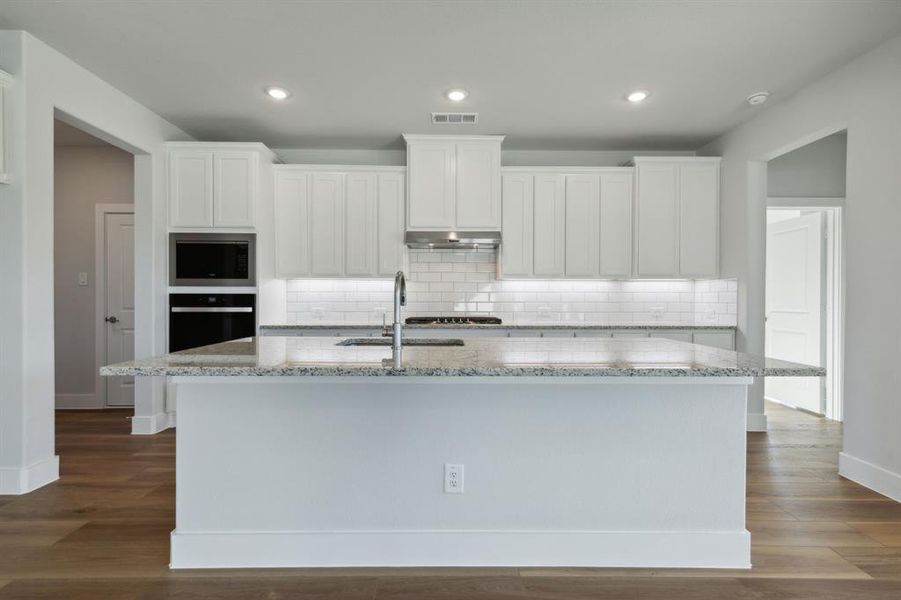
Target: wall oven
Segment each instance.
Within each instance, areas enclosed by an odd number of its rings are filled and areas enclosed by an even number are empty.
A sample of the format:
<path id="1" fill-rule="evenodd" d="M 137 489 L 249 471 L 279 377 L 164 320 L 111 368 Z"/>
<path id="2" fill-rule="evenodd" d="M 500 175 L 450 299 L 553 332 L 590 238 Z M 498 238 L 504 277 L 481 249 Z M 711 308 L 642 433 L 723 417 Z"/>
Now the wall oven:
<path id="1" fill-rule="evenodd" d="M 252 294 L 170 294 L 169 299 L 170 310 L 169 319 L 169 351 L 172 352 L 256 335 L 256 296 Z"/>
<path id="2" fill-rule="evenodd" d="M 232 233 L 171 233 L 169 239 L 169 281 L 171 286 L 256 286 L 255 267 L 255 234 Z"/>

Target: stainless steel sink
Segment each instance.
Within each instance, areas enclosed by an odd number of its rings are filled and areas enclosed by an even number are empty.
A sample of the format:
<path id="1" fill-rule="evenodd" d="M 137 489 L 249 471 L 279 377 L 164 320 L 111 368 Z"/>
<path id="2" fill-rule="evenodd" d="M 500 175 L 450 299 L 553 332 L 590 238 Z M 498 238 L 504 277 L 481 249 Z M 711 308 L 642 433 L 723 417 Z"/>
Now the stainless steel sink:
<path id="1" fill-rule="evenodd" d="M 464 346 L 464 341 L 460 339 L 417 338 L 405 338 L 403 341 L 403 346 Z M 392 338 L 388 337 L 371 337 L 369 338 L 351 338 L 343 340 L 336 345 L 341 346 L 392 346 Z"/>

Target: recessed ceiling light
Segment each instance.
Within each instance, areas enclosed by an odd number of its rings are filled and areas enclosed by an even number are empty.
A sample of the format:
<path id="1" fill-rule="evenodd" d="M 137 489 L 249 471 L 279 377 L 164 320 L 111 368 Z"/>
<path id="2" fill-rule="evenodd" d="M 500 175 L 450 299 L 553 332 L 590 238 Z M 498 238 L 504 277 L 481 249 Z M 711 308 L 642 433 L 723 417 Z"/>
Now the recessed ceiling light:
<path id="1" fill-rule="evenodd" d="M 753 106 L 762 104 L 767 101 L 769 96 L 769 92 L 763 91 L 749 95 L 747 99 L 748 104 Z"/>
<path id="2" fill-rule="evenodd" d="M 275 86 L 267 87 L 265 91 L 267 95 L 274 99 L 279 101 L 287 99 L 290 95 L 290 92 L 283 88 Z"/>
<path id="3" fill-rule="evenodd" d="M 644 90 L 637 90 L 627 94 L 626 99 L 630 102 L 635 103 L 639 103 L 645 100 L 649 97 L 650 93 Z"/>
<path id="4" fill-rule="evenodd" d="M 468 91 L 461 89 L 454 89 L 446 92 L 446 97 L 450 100 L 454 102 L 459 102 L 463 100 L 468 96 Z"/>

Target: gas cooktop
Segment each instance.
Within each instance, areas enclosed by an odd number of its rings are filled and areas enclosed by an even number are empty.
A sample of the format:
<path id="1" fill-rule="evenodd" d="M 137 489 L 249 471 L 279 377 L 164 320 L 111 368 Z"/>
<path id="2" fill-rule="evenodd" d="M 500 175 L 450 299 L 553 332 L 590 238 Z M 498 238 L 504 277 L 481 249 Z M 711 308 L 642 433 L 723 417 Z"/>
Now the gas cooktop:
<path id="1" fill-rule="evenodd" d="M 467 325 L 501 325 L 502 321 L 500 318 L 487 316 L 426 316 L 424 317 L 407 317 L 404 322 L 409 325 L 430 325 L 434 324 Z"/>

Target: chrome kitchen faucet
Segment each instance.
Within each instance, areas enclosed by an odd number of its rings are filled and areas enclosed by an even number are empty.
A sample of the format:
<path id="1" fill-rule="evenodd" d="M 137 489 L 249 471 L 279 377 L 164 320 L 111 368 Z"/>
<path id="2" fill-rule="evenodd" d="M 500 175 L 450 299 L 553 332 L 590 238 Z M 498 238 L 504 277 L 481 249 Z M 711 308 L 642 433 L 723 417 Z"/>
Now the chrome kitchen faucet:
<path id="1" fill-rule="evenodd" d="M 406 292 L 405 277 L 403 271 L 398 270 L 395 277 L 394 296 L 394 312 L 393 335 L 393 342 L 392 346 L 395 353 L 399 353 L 402 347 L 402 337 L 403 333 L 402 328 L 401 307 L 406 305 Z M 389 334 L 386 327 L 382 334 L 387 337 Z"/>

